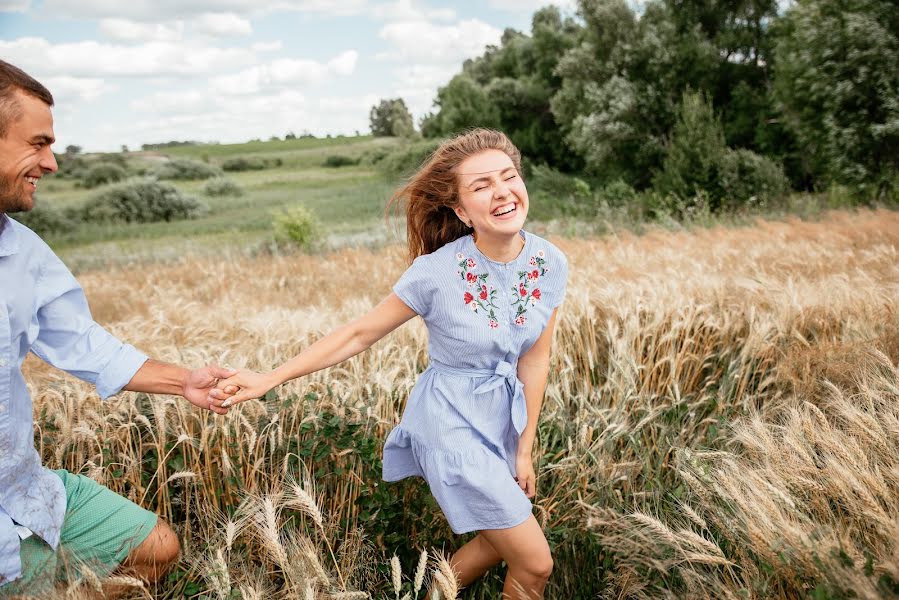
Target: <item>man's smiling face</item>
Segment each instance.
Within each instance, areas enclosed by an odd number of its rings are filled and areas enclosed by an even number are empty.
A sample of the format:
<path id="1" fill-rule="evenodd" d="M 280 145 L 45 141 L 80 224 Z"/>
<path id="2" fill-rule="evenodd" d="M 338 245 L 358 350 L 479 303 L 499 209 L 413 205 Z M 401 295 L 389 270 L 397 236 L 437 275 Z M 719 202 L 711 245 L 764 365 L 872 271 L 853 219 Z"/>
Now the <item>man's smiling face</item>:
<path id="1" fill-rule="evenodd" d="M 50 148 L 55 139 L 53 129 L 53 120 L 50 107 L 40 99 L 18 91 L 15 94 L 19 117 L 10 123 L 5 136 L 0 137 L 0 213 L 30 211 L 34 205 L 34 196 L 38 181 L 45 174 L 55 172 L 58 167 L 54 156 Z"/>

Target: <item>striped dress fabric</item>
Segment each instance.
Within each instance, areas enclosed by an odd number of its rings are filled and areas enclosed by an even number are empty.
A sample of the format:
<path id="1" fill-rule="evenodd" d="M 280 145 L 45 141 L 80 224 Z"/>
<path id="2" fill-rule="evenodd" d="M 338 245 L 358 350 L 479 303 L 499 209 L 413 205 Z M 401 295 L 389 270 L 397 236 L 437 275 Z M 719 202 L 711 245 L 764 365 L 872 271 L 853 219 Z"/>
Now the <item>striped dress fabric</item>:
<path id="1" fill-rule="evenodd" d="M 384 447 L 383 478 L 389 482 L 416 475 L 425 479 L 455 533 L 513 527 L 530 517 L 532 505 L 515 480 L 515 458 L 519 437 L 528 420 L 523 385 L 517 376 L 518 359 L 538 340 L 555 308 L 563 301 L 567 278 L 567 260 L 558 248 L 534 234 L 522 231 L 525 245 L 516 259 L 507 263 L 490 260 L 479 251 L 470 235 L 449 243 L 434 252 L 417 258 L 392 289 L 400 299 L 425 320 L 429 335 L 429 365 L 416 382 L 399 425 L 389 435 Z"/>

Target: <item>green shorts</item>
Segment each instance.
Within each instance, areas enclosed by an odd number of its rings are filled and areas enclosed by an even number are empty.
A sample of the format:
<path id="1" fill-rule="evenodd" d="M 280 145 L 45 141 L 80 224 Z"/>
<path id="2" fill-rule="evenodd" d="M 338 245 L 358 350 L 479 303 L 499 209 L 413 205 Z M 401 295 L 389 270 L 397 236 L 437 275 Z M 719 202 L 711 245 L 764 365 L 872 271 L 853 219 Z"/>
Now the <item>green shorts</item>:
<path id="1" fill-rule="evenodd" d="M 21 542 L 22 577 L 0 588 L 0 598 L 21 595 L 39 595 L 49 593 L 57 583 L 78 577 L 85 566 L 100 577 L 108 575 L 125 560 L 129 553 L 144 541 L 157 524 L 157 516 L 83 475 L 74 475 L 64 470 L 55 470 L 65 485 L 67 503 L 59 547 L 56 552 L 37 535 L 32 535 Z"/>

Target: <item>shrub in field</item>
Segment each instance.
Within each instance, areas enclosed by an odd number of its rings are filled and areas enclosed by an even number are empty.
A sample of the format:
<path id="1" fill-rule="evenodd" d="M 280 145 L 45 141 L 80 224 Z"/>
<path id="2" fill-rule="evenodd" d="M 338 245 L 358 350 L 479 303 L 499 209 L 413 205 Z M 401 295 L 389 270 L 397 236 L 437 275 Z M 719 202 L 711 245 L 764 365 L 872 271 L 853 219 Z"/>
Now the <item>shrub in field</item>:
<path id="1" fill-rule="evenodd" d="M 156 168 L 153 172 L 152 175 L 159 179 L 170 180 L 202 180 L 222 176 L 222 171 L 217 167 L 198 161 L 186 159 L 172 159 Z"/>
<path id="2" fill-rule="evenodd" d="M 11 213 L 10 216 L 31 229 L 42 237 L 68 233 L 74 230 L 78 222 L 77 215 L 70 210 L 61 210 L 45 203 L 36 201 L 33 209 L 27 212 Z"/>
<path id="3" fill-rule="evenodd" d="M 79 213 L 82 220 L 86 222 L 122 222 L 143 223 L 189 219 L 202 215 L 208 208 L 193 198 L 184 196 L 173 185 L 149 179 L 126 181 L 107 188 L 95 195 L 80 208 Z"/>
<path id="4" fill-rule="evenodd" d="M 721 207 L 726 210 L 745 206 L 754 200 L 759 204 L 782 197 L 789 191 L 789 183 L 781 166 L 770 159 L 745 149 L 726 151 L 721 157 L 719 168 L 719 181 L 722 192 Z"/>
<path id="5" fill-rule="evenodd" d="M 111 183 L 115 183 L 127 178 L 127 173 L 125 169 L 117 164 L 109 163 L 103 163 L 94 165 L 88 169 L 82 178 L 82 185 L 88 189 Z"/>
<path id="6" fill-rule="evenodd" d="M 359 159 L 355 159 L 344 155 L 329 155 L 324 161 L 322 165 L 326 167 L 337 168 L 345 166 L 350 166 L 359 164 Z"/>
<path id="7" fill-rule="evenodd" d="M 367 150 L 359 157 L 359 164 L 369 166 L 375 166 L 391 153 L 388 147 L 378 146 Z"/>
<path id="8" fill-rule="evenodd" d="M 216 177 L 208 180 L 203 186 L 202 191 L 204 195 L 213 197 L 224 196 L 229 196 L 238 197 L 244 194 L 244 189 L 231 179 L 224 177 Z"/>
<path id="9" fill-rule="evenodd" d="M 322 226 L 312 210 L 300 205 L 295 205 L 273 215 L 273 225 L 275 240 L 279 245 L 292 246 L 297 246 L 305 250 L 310 250 L 323 238 Z"/>
<path id="10" fill-rule="evenodd" d="M 237 172 L 257 170 L 262 170 L 266 168 L 266 162 L 259 158 L 249 158 L 241 156 L 226 159 L 221 166 L 222 170 L 229 172 Z"/>
<path id="11" fill-rule="evenodd" d="M 377 164 L 389 177 L 407 176 L 420 167 L 423 163 L 439 146 L 441 140 L 424 140 L 405 144 L 394 149 Z"/>

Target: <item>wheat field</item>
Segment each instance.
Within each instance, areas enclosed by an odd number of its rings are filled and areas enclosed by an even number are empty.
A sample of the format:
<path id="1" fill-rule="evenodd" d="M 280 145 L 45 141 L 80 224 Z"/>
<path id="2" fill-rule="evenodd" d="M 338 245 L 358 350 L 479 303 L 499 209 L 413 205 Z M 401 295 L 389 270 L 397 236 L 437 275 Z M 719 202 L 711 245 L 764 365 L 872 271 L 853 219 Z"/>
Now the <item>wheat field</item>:
<path id="1" fill-rule="evenodd" d="M 560 315 L 540 429 L 536 513 L 557 556 L 547 598 L 899 598 L 899 212 L 831 212 L 818 221 L 760 221 L 750 227 L 612 234 L 596 239 L 552 238 L 570 260 L 569 293 Z M 422 598 L 429 585 L 443 590 L 442 597 L 496 598 L 499 573 L 469 590 L 457 591 L 443 555 L 458 547 L 421 482 L 378 483 L 380 443 L 400 417 L 405 398 L 427 361 L 425 326 L 417 319 L 343 365 L 288 383 L 263 401 L 245 403 L 222 418 L 196 410 L 180 399 L 127 393 L 102 403 L 91 387 L 28 358 L 25 370 L 34 398 L 37 443 L 46 465 L 87 474 L 165 517 L 182 536 L 183 558 L 176 574 L 153 589 L 135 587 L 135 597 L 282 598 Z M 269 370 L 328 331 L 377 304 L 404 269 L 404 248 L 348 249 L 325 255 L 196 258 L 79 273 L 97 321 L 155 358 L 192 366 L 213 363 Z"/>

